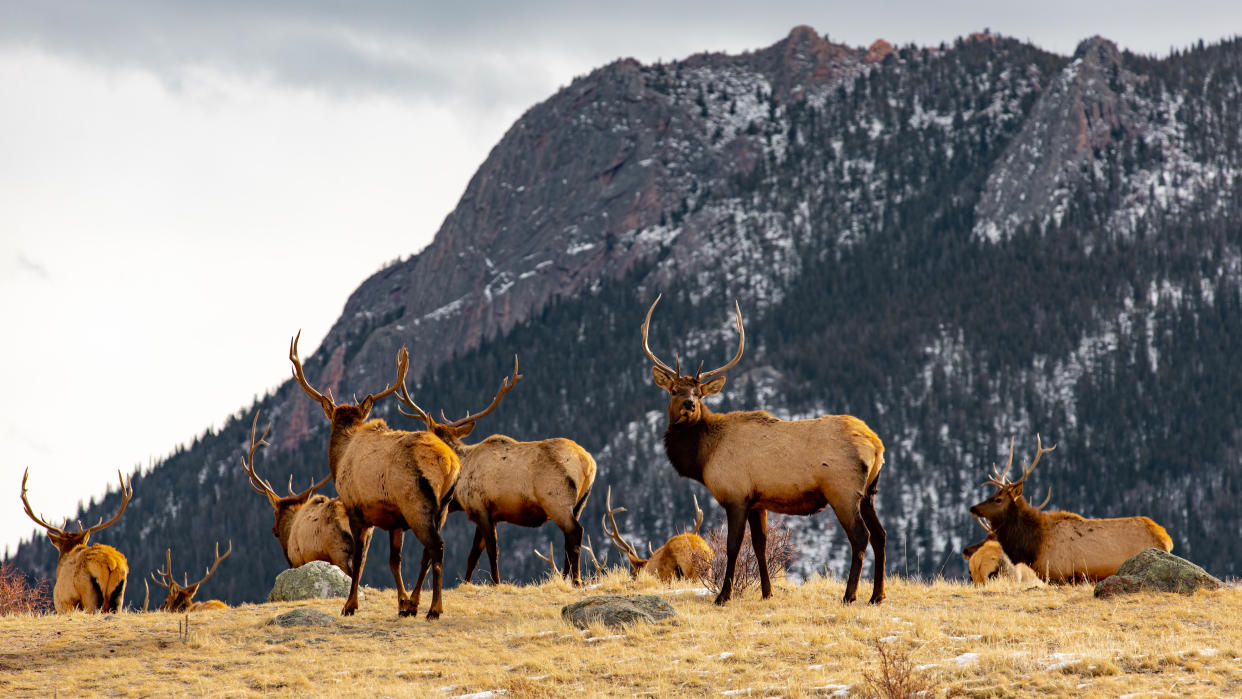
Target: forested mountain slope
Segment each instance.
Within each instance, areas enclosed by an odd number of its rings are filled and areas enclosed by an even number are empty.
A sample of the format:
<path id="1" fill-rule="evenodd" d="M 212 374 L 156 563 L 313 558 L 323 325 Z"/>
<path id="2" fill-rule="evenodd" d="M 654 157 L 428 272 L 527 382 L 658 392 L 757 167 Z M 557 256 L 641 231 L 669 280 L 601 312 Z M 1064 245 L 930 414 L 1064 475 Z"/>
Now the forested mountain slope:
<path id="1" fill-rule="evenodd" d="M 571 436 L 597 455 L 600 475 L 584 521 L 598 549 L 604 487 L 629 509 L 626 535 L 659 543 L 691 522 L 690 493 L 711 502 L 701 486 L 676 476 L 661 450 L 666 395 L 652 384 L 637 329 L 655 294 L 664 293 L 650 336 L 656 354 L 720 365 L 733 349 L 732 300 L 741 302 L 748 346 L 716 409 L 765 408 L 785 418 L 849 412 L 866 420 L 888 445 L 879 498 L 892 574 L 961 576 L 960 548 L 982 535 L 966 510 L 990 491 L 979 486 L 1015 436 L 1019 457 L 1033 453 L 1036 432 L 1058 447 L 1028 480 L 1032 495 L 1052 488 L 1052 506 L 1095 516 L 1147 514 L 1166 526 L 1178 552 L 1223 577 L 1242 572 L 1242 221 L 1238 175 L 1242 166 L 1242 43 L 1236 40 L 1156 58 L 1129 55 L 1097 36 L 1066 58 L 1008 38 L 979 34 L 934 48 L 845 48 L 801 26 L 770 48 L 737 56 L 704 54 L 666 65 L 619 61 L 581 78 L 526 113 L 498 143 L 429 248 L 364 280 L 306 370 L 312 383 L 339 396 L 378 390 L 392 380 L 394 352 L 404 343 L 412 350 L 411 389 L 421 406 L 453 415 L 485 406 L 518 353 L 526 377 L 475 433 L 529 438 Z M 235 552 L 211 583 L 211 595 L 235 601 L 261 599 L 284 560 L 271 533 L 270 507 L 249 489 L 239 463 L 255 408 L 273 422 L 273 447 L 258 456 L 259 471 L 276 482 L 292 472 L 303 483 L 326 472 L 327 421 L 296 385 L 288 384 L 139 477 L 129 511 L 102 539 L 126 552 L 135 575 L 157 568 L 168 545 L 191 572 L 209 562 L 213 540 L 233 540 Z M 803 547 L 796 573 L 843 572 L 848 547 L 831 514 L 787 519 Z M 528 580 L 544 570 L 530 550 L 560 536 L 550 525 L 539 531 L 500 527 L 505 576 Z M 447 524 L 449 580 L 459 577 L 472 529 L 461 514 Z M 19 567 L 50 577 L 55 550 L 40 538 L 13 556 Z M 369 584 L 391 585 L 381 536 L 365 575 Z M 376 410 L 395 426 L 417 428 L 385 401 Z M 114 508 L 115 495 L 81 513 L 85 521 Z M 284 355 L 285 347 L 255 347 L 256 356 Z"/>

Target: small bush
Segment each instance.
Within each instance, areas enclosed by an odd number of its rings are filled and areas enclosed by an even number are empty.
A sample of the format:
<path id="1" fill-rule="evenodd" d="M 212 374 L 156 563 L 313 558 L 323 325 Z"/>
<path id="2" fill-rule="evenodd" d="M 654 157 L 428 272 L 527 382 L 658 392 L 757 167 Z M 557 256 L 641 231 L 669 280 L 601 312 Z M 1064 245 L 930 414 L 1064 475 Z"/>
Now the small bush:
<path id="1" fill-rule="evenodd" d="M 31 584 L 23 573 L 10 563 L 1 563 L 0 568 L 0 615 L 31 614 L 40 614 L 49 612 L 51 608 L 48 585 L 46 581 Z"/>
<path id="2" fill-rule="evenodd" d="M 696 557 L 695 566 L 702 584 L 714 593 L 719 593 L 723 584 L 727 560 L 727 527 L 722 525 L 708 531 L 704 537 L 714 553 L 708 561 L 706 557 Z M 772 579 L 784 574 L 789 564 L 796 558 L 797 550 L 792 538 L 792 531 L 781 521 L 769 518 L 766 546 L 768 574 Z M 733 583 L 733 594 L 739 595 L 759 580 L 759 569 L 749 534 L 743 543 L 736 562 Z"/>
<path id="3" fill-rule="evenodd" d="M 912 699 L 916 697 L 933 696 L 935 688 L 925 674 L 916 669 L 909 657 L 909 652 L 878 640 L 874 640 L 873 644 L 879 656 L 880 665 L 876 673 L 865 669 L 861 673 L 863 680 L 859 689 L 863 697 L 883 699 Z"/>

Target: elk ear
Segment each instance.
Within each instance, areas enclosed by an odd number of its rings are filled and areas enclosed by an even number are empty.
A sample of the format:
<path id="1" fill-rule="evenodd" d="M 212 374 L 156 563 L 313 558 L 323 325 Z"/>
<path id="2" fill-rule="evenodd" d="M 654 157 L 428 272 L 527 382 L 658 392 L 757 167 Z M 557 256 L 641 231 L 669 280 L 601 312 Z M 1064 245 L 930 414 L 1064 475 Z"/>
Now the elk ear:
<path id="1" fill-rule="evenodd" d="M 1011 487 L 1010 496 L 1015 500 L 1023 495 L 1023 488 L 1024 484 L 1020 482 Z"/>
<path id="2" fill-rule="evenodd" d="M 656 385 L 672 394 L 672 386 L 674 377 L 658 366 L 652 366 L 652 373 L 653 379 Z"/>
<path id="3" fill-rule="evenodd" d="M 460 439 L 469 435 L 474 429 L 477 423 L 473 422 L 470 422 L 460 427 L 454 428 L 453 431 L 454 436 Z"/>
<path id="4" fill-rule="evenodd" d="M 720 376 L 706 383 L 701 385 L 701 392 L 704 397 L 714 395 L 720 392 L 725 384 L 726 380 L 726 376 Z"/>

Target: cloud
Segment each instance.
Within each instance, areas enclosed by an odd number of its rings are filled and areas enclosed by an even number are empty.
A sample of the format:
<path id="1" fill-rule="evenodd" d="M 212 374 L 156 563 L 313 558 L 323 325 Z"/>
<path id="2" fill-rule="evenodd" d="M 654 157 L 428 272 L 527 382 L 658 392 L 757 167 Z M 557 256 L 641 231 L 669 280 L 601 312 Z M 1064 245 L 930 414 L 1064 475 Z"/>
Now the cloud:
<path id="1" fill-rule="evenodd" d="M 46 281 L 50 280 L 50 274 L 45 266 L 30 257 L 25 253 L 18 250 L 15 261 L 17 270 L 21 273 L 26 273 L 37 277 L 41 280 Z"/>

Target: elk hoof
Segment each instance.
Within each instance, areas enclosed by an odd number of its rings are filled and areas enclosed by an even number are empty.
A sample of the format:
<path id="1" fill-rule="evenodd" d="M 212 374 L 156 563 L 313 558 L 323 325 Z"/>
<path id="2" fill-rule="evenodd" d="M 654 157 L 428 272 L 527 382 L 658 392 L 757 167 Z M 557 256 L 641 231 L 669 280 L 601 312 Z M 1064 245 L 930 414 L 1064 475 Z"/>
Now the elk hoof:
<path id="1" fill-rule="evenodd" d="M 347 606 L 341 610 L 341 616 L 352 616 L 355 614 L 357 607 L 355 606 Z"/>
<path id="2" fill-rule="evenodd" d="M 417 616 L 417 609 L 399 609 L 399 616 L 404 617 Z"/>
<path id="3" fill-rule="evenodd" d="M 723 606 L 730 600 L 730 595 L 722 593 L 715 598 L 714 603 L 718 606 Z"/>
<path id="4" fill-rule="evenodd" d="M 436 620 L 440 617 L 441 613 L 440 611 L 432 609 L 427 612 L 426 618 L 428 621 L 432 621 Z"/>
<path id="5" fill-rule="evenodd" d="M 874 595 L 869 599 L 869 604 L 876 605 L 880 604 L 886 597 L 882 594 Z"/>
<path id="6" fill-rule="evenodd" d="M 847 595 L 842 600 L 843 604 L 851 604 L 856 601 L 856 595 Z"/>

